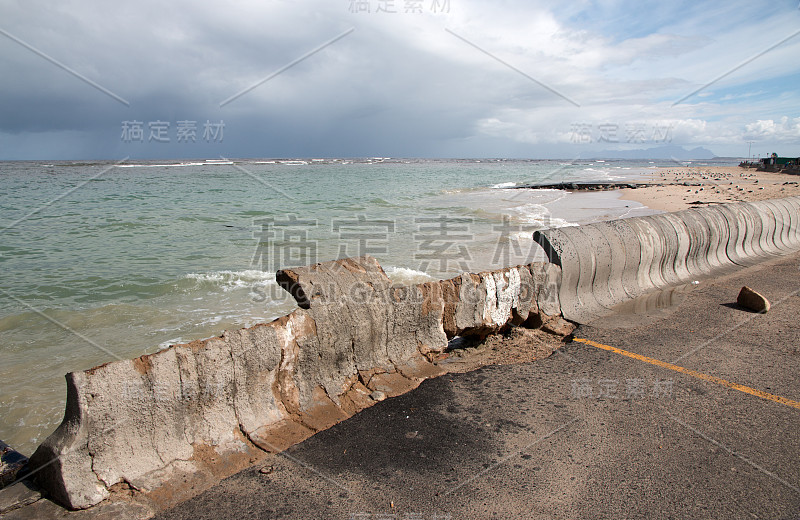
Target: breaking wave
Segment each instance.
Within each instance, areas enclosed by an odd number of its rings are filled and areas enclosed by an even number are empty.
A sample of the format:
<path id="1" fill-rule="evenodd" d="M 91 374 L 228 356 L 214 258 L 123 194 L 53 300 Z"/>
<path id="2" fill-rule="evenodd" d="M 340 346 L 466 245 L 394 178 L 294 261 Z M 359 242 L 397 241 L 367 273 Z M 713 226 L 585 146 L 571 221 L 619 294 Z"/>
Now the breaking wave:
<path id="1" fill-rule="evenodd" d="M 189 273 L 184 276 L 185 279 L 193 280 L 199 285 L 217 287 L 227 292 L 232 290 L 245 288 L 249 289 L 271 285 L 277 285 L 274 272 L 251 269 L 237 271 L 225 270 L 200 273 Z"/>

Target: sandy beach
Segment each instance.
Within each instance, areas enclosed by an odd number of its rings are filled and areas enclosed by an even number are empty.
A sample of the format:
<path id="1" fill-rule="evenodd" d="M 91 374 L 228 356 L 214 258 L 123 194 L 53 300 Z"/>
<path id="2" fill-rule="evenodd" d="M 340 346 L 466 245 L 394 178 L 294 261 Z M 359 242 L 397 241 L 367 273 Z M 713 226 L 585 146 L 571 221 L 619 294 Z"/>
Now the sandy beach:
<path id="1" fill-rule="evenodd" d="M 653 209 L 667 211 L 678 211 L 692 207 L 700 207 L 704 205 L 748 201 L 755 201 L 800 195 L 800 176 L 781 173 L 761 172 L 736 166 L 722 167 L 691 167 L 659 168 L 651 174 L 648 187 L 622 190 L 622 199 L 635 201 Z"/>

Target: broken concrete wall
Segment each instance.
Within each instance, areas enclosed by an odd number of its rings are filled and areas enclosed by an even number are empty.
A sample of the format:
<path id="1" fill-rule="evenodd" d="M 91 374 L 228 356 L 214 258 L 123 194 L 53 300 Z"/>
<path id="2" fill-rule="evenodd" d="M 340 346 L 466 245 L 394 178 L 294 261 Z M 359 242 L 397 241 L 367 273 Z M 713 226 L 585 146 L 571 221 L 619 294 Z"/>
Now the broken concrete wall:
<path id="1" fill-rule="evenodd" d="M 394 288 L 376 260 L 367 256 L 277 272 L 277 282 L 295 298 L 301 308 L 270 323 L 225 333 L 221 336 L 174 347 L 132 360 L 114 362 L 67 375 L 67 402 L 63 423 L 37 450 L 29 463 L 37 481 L 57 500 L 71 508 L 90 508 L 121 486 L 151 494 L 194 472 L 207 471 L 219 479 L 253 460 L 253 453 L 280 451 L 376 402 L 412 389 L 424 379 L 443 373 L 432 361 L 455 336 L 485 336 L 517 324 L 565 335 L 570 330 L 563 317 L 582 323 L 610 313 L 617 304 L 671 286 L 800 249 L 800 198 L 753 202 L 536 232 L 534 238 L 545 248 L 552 263 L 538 263 L 479 273 L 463 273 L 452 279 Z"/>
<path id="2" fill-rule="evenodd" d="M 532 264 L 405 287 L 394 287 L 374 257 L 359 257 L 278 272 L 278 283 L 293 295 L 301 308 L 272 322 L 181 345 L 132 360 L 118 361 L 67 375 L 67 402 L 63 422 L 32 456 L 30 466 L 38 483 L 56 500 L 73 509 L 87 508 L 101 501 L 119 486 L 152 494 L 191 473 L 225 467 L 214 474 L 220 478 L 241 468 L 232 459 L 246 465 L 254 453 L 279 451 L 375 403 L 378 395 L 397 395 L 417 386 L 423 379 L 444 373 L 431 361 L 455 335 L 486 335 L 517 323 L 556 330 L 561 311 L 558 299 L 561 270 L 553 264 Z"/>

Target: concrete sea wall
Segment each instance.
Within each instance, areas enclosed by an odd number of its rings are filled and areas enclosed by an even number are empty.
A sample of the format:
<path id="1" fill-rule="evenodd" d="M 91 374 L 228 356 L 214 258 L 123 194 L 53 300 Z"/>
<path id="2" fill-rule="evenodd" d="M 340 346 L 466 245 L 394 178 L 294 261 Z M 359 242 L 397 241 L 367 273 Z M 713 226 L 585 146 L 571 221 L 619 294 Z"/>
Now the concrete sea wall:
<path id="1" fill-rule="evenodd" d="M 225 333 L 220 337 L 174 346 L 157 353 L 130 360 L 113 362 L 67 376 L 67 400 L 64 421 L 31 457 L 30 467 L 37 482 L 57 501 L 74 510 L 97 504 L 115 491 L 142 492 L 172 503 L 181 492 L 180 483 L 195 474 L 211 474 L 219 479 L 252 462 L 258 453 L 280 451 L 384 398 L 405 393 L 426 378 L 444 373 L 430 360 L 447 347 L 449 339 L 459 335 L 488 335 L 512 324 L 548 327 L 561 320 L 557 298 L 560 269 L 553 264 L 541 263 L 473 274 L 409 287 L 393 287 L 375 258 L 359 257 L 278 272 L 278 283 L 295 297 L 301 308 L 272 322 Z"/>
<path id="2" fill-rule="evenodd" d="M 800 249 L 800 198 L 794 197 L 756 202 L 728 204 L 664 214 L 539 231 L 533 237 L 545 250 L 550 261 L 562 268 L 563 277 L 559 295 L 563 317 L 579 323 L 587 323 L 611 314 L 619 304 L 658 290 L 692 282 Z"/>
<path id="3" fill-rule="evenodd" d="M 299 309 L 272 322 L 181 345 L 132 360 L 117 361 L 67 375 L 67 402 L 63 422 L 31 457 L 29 469 L 40 486 L 56 500 L 74 510 L 97 504 L 116 491 L 141 492 L 174 503 L 181 483 L 200 473 L 219 479 L 253 462 L 260 453 L 280 451 L 384 398 L 403 393 L 444 372 L 433 361 L 454 336 L 484 336 L 513 325 L 562 331 L 565 318 L 582 324 L 607 315 L 625 301 L 800 249 L 800 197 L 760 202 L 734 204 L 536 232 L 534 238 L 546 251 L 551 263 L 537 263 L 481 273 L 464 273 L 452 279 L 394 288 L 376 260 L 367 256 L 277 272 L 277 282 L 297 300 Z"/>

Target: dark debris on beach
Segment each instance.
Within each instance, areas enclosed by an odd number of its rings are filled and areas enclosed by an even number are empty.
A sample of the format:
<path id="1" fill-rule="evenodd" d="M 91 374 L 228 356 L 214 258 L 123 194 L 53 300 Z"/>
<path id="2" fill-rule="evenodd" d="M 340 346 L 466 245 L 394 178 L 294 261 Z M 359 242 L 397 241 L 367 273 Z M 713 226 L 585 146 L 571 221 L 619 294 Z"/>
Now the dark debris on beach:
<path id="1" fill-rule="evenodd" d="M 655 186 L 662 186 L 662 184 L 636 183 L 611 183 L 589 182 L 572 183 L 568 182 L 562 182 L 551 184 L 535 184 L 509 187 L 509 189 L 551 189 L 577 191 L 606 191 L 624 189 L 634 189 Z"/>

